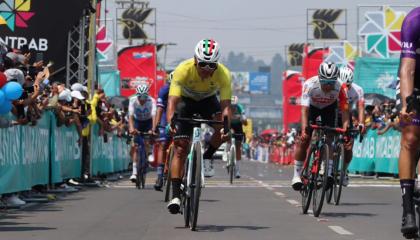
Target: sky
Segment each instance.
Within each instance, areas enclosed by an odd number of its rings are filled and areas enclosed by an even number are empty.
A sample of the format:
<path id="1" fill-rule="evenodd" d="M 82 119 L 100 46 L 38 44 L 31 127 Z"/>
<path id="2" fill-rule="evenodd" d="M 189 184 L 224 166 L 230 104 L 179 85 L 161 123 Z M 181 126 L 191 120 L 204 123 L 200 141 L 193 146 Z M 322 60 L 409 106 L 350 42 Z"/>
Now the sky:
<path id="1" fill-rule="evenodd" d="M 176 43 L 177 45 L 168 47 L 167 56 L 167 64 L 179 59 L 192 57 L 196 43 L 203 38 L 213 38 L 221 44 L 222 56 L 226 56 L 231 51 L 244 53 L 257 59 L 263 59 L 268 65 L 276 53 L 284 54 L 286 46 L 293 43 L 306 42 L 307 22 L 307 9 L 314 8 L 347 8 L 347 32 L 349 41 L 356 41 L 357 31 L 357 9 L 359 4 L 368 5 L 407 5 L 420 6 L 420 0 L 386 0 L 382 1 L 366 0 L 263 0 L 256 1 L 246 0 L 214 0 L 210 1 L 192 0 L 150 0 L 150 7 L 156 8 L 157 30 L 157 43 Z M 365 11 L 370 8 L 365 7 L 360 11 Z M 108 7 L 113 7 L 111 2 Z M 153 16 L 148 19 L 153 20 Z"/>

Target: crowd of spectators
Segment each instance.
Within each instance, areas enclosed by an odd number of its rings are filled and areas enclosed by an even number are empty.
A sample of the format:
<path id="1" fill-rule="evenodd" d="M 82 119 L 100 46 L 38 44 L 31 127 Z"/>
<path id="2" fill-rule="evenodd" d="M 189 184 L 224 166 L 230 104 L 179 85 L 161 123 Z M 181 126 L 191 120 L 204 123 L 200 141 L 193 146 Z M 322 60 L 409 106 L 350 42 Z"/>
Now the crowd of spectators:
<path id="1" fill-rule="evenodd" d="M 13 81 L 18 83 L 23 87 L 23 92 L 19 99 L 12 101 L 11 116 L 0 116 L 0 128 L 12 127 L 18 125 L 27 125 L 31 127 L 36 127 L 38 121 L 46 110 L 53 112 L 56 118 L 57 127 L 67 126 L 68 127 L 74 125 L 79 135 L 78 143 L 82 149 L 82 172 L 85 179 L 89 179 L 88 139 L 91 123 L 97 123 L 99 126 L 99 136 L 103 136 L 103 141 L 107 142 L 109 133 L 114 132 L 120 137 L 127 136 L 128 124 L 127 116 L 128 110 L 128 106 L 121 104 L 115 106 L 105 94 L 103 89 L 96 86 L 94 93 L 91 97 L 88 88 L 84 85 L 80 83 L 75 83 L 70 86 L 64 85 L 65 79 L 59 79 L 55 81 L 50 80 L 54 74 L 54 66 L 52 62 L 46 62 L 38 59 L 34 60 L 33 53 L 29 51 L 8 48 L 6 45 L 0 45 L 0 77 L 6 78 L 8 82 Z M 6 201 L 14 205 L 25 204 L 15 195 L 5 195 Z"/>

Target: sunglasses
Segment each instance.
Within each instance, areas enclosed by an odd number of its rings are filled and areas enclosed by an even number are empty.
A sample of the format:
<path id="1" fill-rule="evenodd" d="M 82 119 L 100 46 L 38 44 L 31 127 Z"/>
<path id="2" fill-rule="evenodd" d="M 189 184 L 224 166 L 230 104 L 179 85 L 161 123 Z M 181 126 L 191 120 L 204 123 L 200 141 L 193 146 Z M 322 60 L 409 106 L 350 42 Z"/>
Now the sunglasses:
<path id="1" fill-rule="evenodd" d="M 142 95 L 137 95 L 138 98 L 142 100 L 147 100 L 148 99 L 148 95 L 144 94 L 140 94 Z"/>
<path id="2" fill-rule="evenodd" d="M 198 62 L 197 64 L 200 68 L 205 69 L 213 70 L 217 68 L 218 63 L 212 62 Z"/>
<path id="3" fill-rule="evenodd" d="M 319 81 L 321 85 L 334 85 L 336 82 L 336 80 L 322 79 L 319 80 Z"/>

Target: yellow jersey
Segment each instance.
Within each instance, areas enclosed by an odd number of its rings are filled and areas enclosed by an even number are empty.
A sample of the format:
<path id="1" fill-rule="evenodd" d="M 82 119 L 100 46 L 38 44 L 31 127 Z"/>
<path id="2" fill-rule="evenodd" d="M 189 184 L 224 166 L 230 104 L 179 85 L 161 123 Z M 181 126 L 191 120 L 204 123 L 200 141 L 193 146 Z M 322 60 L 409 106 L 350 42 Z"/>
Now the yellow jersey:
<path id="1" fill-rule="evenodd" d="M 169 96 L 175 96 L 179 97 L 182 96 L 190 98 L 198 101 L 216 94 L 220 90 L 220 100 L 230 100 L 232 92 L 231 87 L 231 76 L 230 72 L 223 64 L 219 63 L 217 68 L 211 77 L 205 79 L 201 79 L 194 64 L 194 57 L 183 62 L 174 70 L 169 93 Z"/>

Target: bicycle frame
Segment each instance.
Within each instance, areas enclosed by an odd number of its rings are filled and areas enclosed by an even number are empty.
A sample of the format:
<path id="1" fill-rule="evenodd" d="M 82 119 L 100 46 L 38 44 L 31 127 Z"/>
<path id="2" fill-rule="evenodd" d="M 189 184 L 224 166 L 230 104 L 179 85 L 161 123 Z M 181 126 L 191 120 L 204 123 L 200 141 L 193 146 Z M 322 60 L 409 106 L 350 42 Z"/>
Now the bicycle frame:
<path id="1" fill-rule="evenodd" d="M 202 138 L 202 129 L 198 127 L 194 127 L 193 130 L 193 140 L 191 143 L 189 155 L 187 159 L 188 163 L 187 183 L 189 187 L 191 183 L 192 161 L 193 161 L 192 154 L 194 150 L 193 148 L 195 143 L 198 142 L 202 143 L 201 142 Z M 204 170 L 203 158 L 201 158 L 202 163 L 201 166 L 201 185 L 202 189 L 205 185 Z M 203 146 L 201 143 L 201 147 L 203 151 Z"/>

